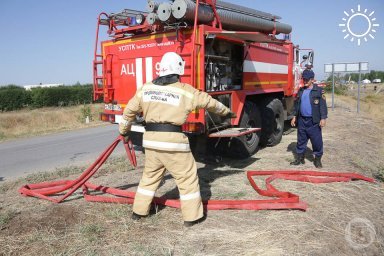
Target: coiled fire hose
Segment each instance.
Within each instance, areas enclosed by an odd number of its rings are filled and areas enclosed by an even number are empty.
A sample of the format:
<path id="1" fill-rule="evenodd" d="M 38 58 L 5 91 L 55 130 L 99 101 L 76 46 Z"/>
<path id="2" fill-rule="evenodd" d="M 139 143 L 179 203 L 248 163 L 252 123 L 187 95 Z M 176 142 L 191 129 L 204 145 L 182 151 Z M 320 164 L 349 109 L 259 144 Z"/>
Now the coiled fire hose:
<path id="1" fill-rule="evenodd" d="M 271 170 L 269 171 L 247 171 L 247 177 L 254 190 L 260 195 L 268 197 L 272 197 L 272 199 L 251 200 L 208 200 L 204 201 L 204 206 L 206 210 L 240 209 L 249 210 L 267 210 L 288 209 L 307 210 L 307 204 L 300 200 L 299 196 L 290 192 L 279 191 L 270 183 L 277 179 L 314 183 L 348 182 L 354 180 L 360 180 L 374 183 L 374 179 L 363 176 L 359 174 L 351 173 L 324 172 L 312 171 L 286 170 Z M 135 192 L 97 185 L 87 182 L 99 169 L 108 158 L 121 140 L 126 150 L 127 156 L 132 165 L 136 167 L 137 165 L 135 152 L 131 141 L 125 142 L 123 136 L 118 136 L 113 142 L 96 160 L 92 165 L 88 168 L 75 180 L 63 180 L 24 185 L 18 191 L 24 196 L 30 196 L 48 200 L 57 203 L 61 203 L 81 187 L 86 201 L 94 202 L 115 203 L 132 204 L 135 196 Z M 155 197 L 153 203 L 159 205 L 163 205 L 176 208 L 180 208 L 180 201 L 163 197 Z M 268 176 L 265 180 L 265 190 L 258 187 L 253 178 L 255 176 Z M 101 192 L 115 196 L 94 195 L 95 192 L 99 193 Z"/>

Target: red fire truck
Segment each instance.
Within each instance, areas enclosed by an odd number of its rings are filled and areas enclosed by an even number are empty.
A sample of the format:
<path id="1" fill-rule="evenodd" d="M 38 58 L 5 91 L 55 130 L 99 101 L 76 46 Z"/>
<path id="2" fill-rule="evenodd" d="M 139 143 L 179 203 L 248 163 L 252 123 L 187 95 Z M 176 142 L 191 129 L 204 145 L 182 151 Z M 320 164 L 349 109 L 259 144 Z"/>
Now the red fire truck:
<path id="1" fill-rule="evenodd" d="M 291 26 L 280 22 L 280 17 L 246 7 L 215 0 L 178 0 L 160 3 L 149 0 L 147 6 L 147 12 L 128 10 L 111 14 L 101 13 L 98 20 L 94 66 L 94 100 L 104 97 L 105 109 L 100 115 L 101 120 L 117 123 L 121 120 L 123 110 L 138 88 L 158 76 L 160 59 L 165 52 L 176 51 L 186 62 L 185 73 L 181 78 L 181 82 L 188 83 L 200 90 L 205 91 L 237 113 L 238 118 L 229 120 L 201 110 L 192 112 L 183 126 L 183 132 L 191 138 L 204 141 L 210 137 L 221 138 L 229 144 L 233 155 L 246 157 L 255 153 L 259 145 L 270 146 L 276 145 L 281 141 L 285 120 L 289 119 L 295 93 L 299 90 L 301 67 L 306 63 L 313 63 L 313 51 L 304 49 L 308 53 L 301 58 L 301 49 L 290 41 Z M 137 138 L 134 143 L 140 144 L 140 135 L 146 130 L 142 119 L 138 115 L 136 124 L 132 126 L 132 132 Z M 107 32 L 111 39 L 102 42 L 99 49 L 99 30 L 101 24 L 107 26 Z M 260 130 L 249 128 L 262 128 Z"/>

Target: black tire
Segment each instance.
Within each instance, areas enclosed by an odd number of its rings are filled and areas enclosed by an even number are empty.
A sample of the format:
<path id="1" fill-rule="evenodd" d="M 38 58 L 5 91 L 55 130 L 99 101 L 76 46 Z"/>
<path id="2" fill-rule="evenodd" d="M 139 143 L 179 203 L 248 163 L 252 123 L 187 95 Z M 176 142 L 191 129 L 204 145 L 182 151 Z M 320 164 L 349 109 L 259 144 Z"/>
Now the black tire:
<path id="1" fill-rule="evenodd" d="M 143 133 L 139 132 L 130 131 L 129 133 L 129 137 L 131 140 L 134 146 L 135 146 L 143 153 L 145 153 L 145 150 L 143 146 L 142 145 L 143 137 Z"/>
<path id="2" fill-rule="evenodd" d="M 134 145 L 139 146 L 141 147 L 142 145 L 143 137 L 143 133 L 132 131 L 130 131 L 129 134 L 129 136 L 131 140 Z"/>
<path id="3" fill-rule="evenodd" d="M 261 133 L 260 131 L 239 137 L 234 137 L 231 142 L 230 149 L 230 154 L 237 158 L 246 158 L 254 154 L 258 149 L 260 138 Z M 252 127 L 257 128 L 261 127 L 261 116 L 257 106 L 254 102 L 247 101 L 244 106 L 244 109 L 239 126 L 239 127 L 246 128 Z"/>
<path id="4" fill-rule="evenodd" d="M 284 128 L 284 108 L 282 103 L 279 99 L 275 98 L 264 101 L 266 102 L 263 104 L 262 121 L 262 128 L 260 142 L 261 146 L 274 146 L 280 143 L 283 134 Z"/>

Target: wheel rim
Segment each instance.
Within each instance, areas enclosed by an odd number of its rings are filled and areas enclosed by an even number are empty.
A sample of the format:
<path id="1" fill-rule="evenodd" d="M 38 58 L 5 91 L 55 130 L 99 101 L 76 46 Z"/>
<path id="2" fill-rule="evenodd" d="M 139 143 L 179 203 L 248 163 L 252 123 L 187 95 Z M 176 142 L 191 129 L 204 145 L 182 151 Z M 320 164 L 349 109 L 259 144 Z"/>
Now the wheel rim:
<path id="1" fill-rule="evenodd" d="M 255 133 L 253 132 L 254 133 L 250 133 L 246 135 L 245 134 L 246 143 L 248 146 L 252 146 L 256 141 L 256 137 L 257 137 Z M 256 123 L 252 120 L 251 120 L 247 123 L 246 128 L 254 128 L 256 127 Z"/>
<path id="2" fill-rule="evenodd" d="M 275 117 L 275 124 L 276 124 L 274 128 L 274 132 L 277 133 L 279 133 L 282 129 L 282 125 L 280 121 L 280 114 L 276 114 Z"/>

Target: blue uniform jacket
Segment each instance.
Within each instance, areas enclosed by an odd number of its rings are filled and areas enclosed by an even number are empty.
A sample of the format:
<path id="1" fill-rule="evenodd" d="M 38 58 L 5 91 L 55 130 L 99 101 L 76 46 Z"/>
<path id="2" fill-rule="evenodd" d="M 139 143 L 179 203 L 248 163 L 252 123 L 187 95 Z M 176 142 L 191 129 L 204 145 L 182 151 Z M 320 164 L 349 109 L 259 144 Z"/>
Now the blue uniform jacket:
<path id="1" fill-rule="evenodd" d="M 325 91 L 316 84 L 314 84 L 312 89 L 310 93 L 310 98 L 312 109 L 312 117 L 314 125 L 319 123 L 321 119 L 326 119 L 328 111 L 327 110 L 326 100 L 324 92 Z M 297 117 L 297 119 L 300 115 L 301 97 L 303 93 L 304 89 L 305 88 L 300 88 L 295 101 L 293 115 Z"/>

